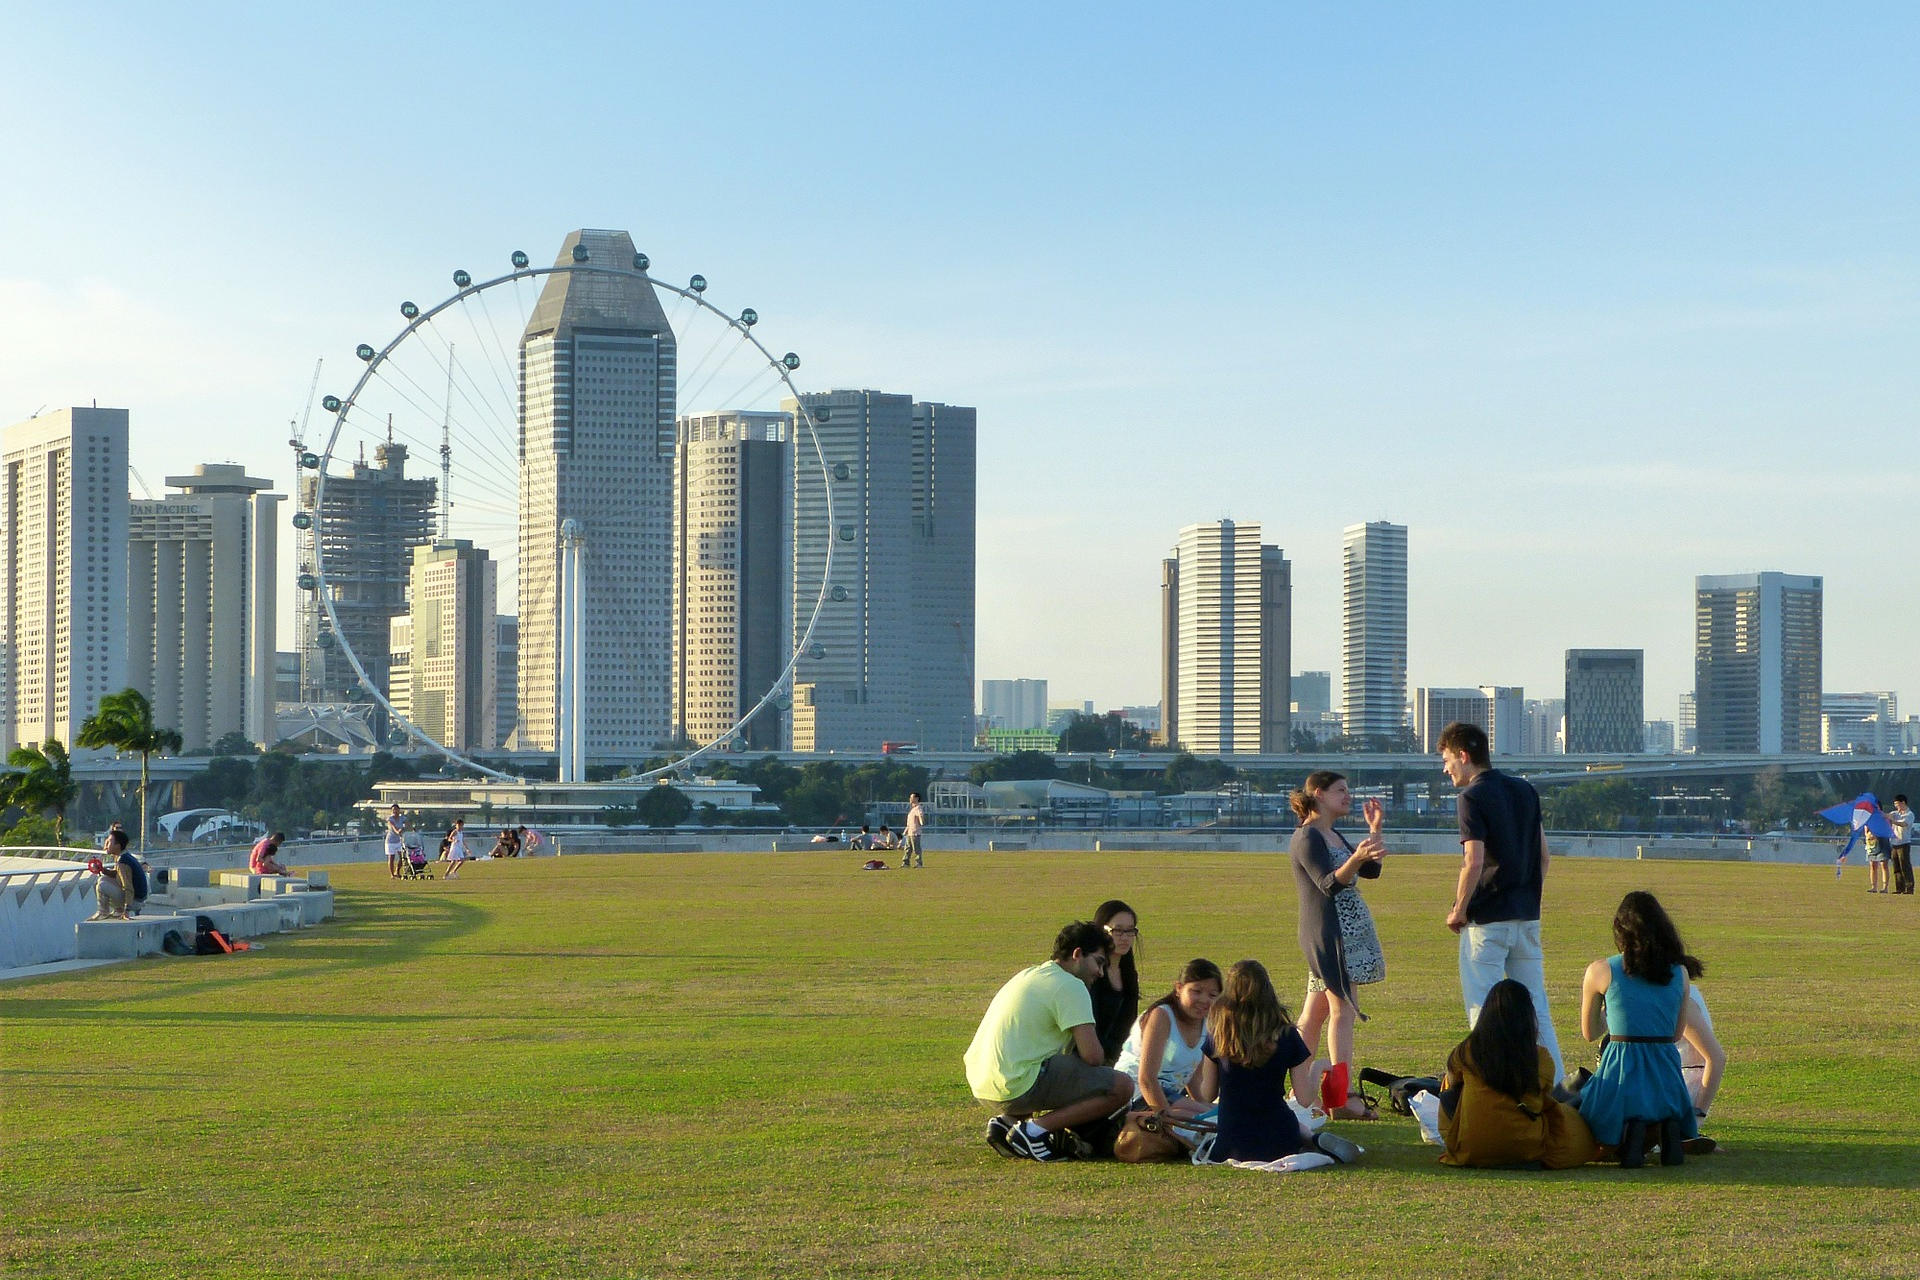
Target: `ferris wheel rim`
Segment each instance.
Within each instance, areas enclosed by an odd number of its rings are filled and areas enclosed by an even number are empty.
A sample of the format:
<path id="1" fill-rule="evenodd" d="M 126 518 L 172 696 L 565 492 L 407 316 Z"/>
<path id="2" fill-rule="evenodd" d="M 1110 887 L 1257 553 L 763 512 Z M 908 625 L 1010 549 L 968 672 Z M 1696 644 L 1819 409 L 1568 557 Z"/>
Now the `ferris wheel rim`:
<path id="1" fill-rule="evenodd" d="M 440 303 L 407 316 L 408 322 L 386 345 L 361 358 L 366 366 L 346 397 L 339 397 L 324 450 L 318 451 L 312 509 L 297 508 L 311 516 L 314 554 L 311 592 L 324 612 L 336 646 L 346 657 L 359 684 L 415 742 L 458 765 L 499 781 L 527 781 L 484 764 L 439 742 L 395 708 L 384 691 L 375 685 L 344 633 L 330 595 L 321 538 L 328 468 L 349 413 L 384 361 L 423 326 L 453 306 L 499 285 L 561 274 L 606 275 L 638 280 L 676 295 L 715 316 L 758 351 L 794 401 L 796 420 L 804 427 L 821 475 L 827 533 L 821 581 L 807 622 L 784 667 L 764 695 L 713 740 L 658 767 L 631 775 L 636 781 L 649 781 L 684 769 L 734 741 L 754 718 L 792 688 L 799 662 L 807 654 L 831 589 L 834 554 L 834 475 L 826 463 L 814 416 L 791 377 L 799 362 L 791 352 L 777 358 L 752 331 L 760 316 L 749 308 L 738 317 L 727 314 L 705 298 L 706 279 L 696 274 L 685 288 L 653 277 L 647 270 L 587 261 L 521 267 L 484 281 L 471 281 Z"/>

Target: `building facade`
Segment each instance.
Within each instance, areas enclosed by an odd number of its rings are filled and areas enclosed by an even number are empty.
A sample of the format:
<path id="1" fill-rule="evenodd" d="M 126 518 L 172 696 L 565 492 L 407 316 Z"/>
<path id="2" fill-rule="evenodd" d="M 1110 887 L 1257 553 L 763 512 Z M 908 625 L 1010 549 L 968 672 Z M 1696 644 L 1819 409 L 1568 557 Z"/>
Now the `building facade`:
<path id="1" fill-rule="evenodd" d="M 721 738 L 772 689 L 786 664 L 788 619 L 787 532 L 791 480 L 790 417 L 784 413 L 728 412 L 686 416 L 678 422 L 675 456 L 673 615 L 673 692 L 675 739 L 701 747 Z M 741 740 L 750 749 L 775 750 L 784 746 L 781 709 L 771 704 L 742 729 Z"/>
<path id="2" fill-rule="evenodd" d="M 1767 572 L 1743 575 L 1703 576 L 1696 578 L 1695 715 L 1699 751 L 1771 754 L 1819 752 L 1821 745 L 1820 715 L 1823 648 L 1823 580 L 1819 577 Z"/>
<path id="3" fill-rule="evenodd" d="M 1344 730 L 1349 737 L 1398 739 L 1406 727 L 1408 529 L 1385 521 L 1352 525 L 1343 530 L 1343 609 L 1342 686 Z"/>
<path id="4" fill-rule="evenodd" d="M 1560 753 L 1564 751 L 1565 704 L 1563 699 L 1529 699 L 1524 702 L 1521 754 L 1536 756 Z"/>
<path id="5" fill-rule="evenodd" d="M 1857 693 L 1823 693 L 1821 700 L 1821 751 L 1826 754 L 1857 754 L 1880 755 L 1902 753 L 1904 733 L 1899 715 L 1897 694 L 1891 690 Z"/>
<path id="6" fill-rule="evenodd" d="M 520 340 L 519 586 L 519 748 L 555 751 L 560 741 L 561 526 L 572 519 L 584 528 L 582 613 L 584 724 L 579 726 L 587 754 L 630 753 L 662 746 L 672 738 L 671 671 L 672 495 L 677 366 L 677 342 L 651 283 L 636 278 L 560 271 L 548 277 Z M 626 231 L 580 230 L 567 235 L 554 265 L 568 267 L 578 246 L 589 262 L 628 265 L 635 248 Z"/>
<path id="7" fill-rule="evenodd" d="M 1042 679 L 1017 678 L 981 681 L 983 725 L 987 730 L 1044 730 L 1047 720 L 1048 681 Z"/>
<path id="8" fill-rule="evenodd" d="M 819 436 L 820 460 L 796 423 L 792 494 L 790 651 L 800 651 L 792 698 L 791 743 L 795 751 L 872 750 L 885 741 L 908 741 L 939 750 L 966 749 L 973 740 L 975 411 L 913 401 L 909 396 L 867 390 L 810 393 L 783 406 L 796 415 L 803 402 Z M 830 546 L 833 566 L 824 604 L 810 638 L 800 644 L 823 584 Z M 833 520 L 827 514 L 827 485 L 832 485 Z"/>
<path id="9" fill-rule="evenodd" d="M 497 724 L 498 653 L 497 565 L 488 552 L 465 539 L 441 539 L 414 551 L 410 580 L 410 606 L 404 635 L 406 654 L 394 653 L 396 689 L 403 670 L 407 688 L 401 699 L 388 692 L 398 710 L 403 698 L 408 719 L 437 743 L 459 752 L 487 751 L 498 747 Z"/>
<path id="10" fill-rule="evenodd" d="M 247 476 L 241 465 L 203 463 L 191 475 L 167 477 L 166 484 L 180 494 L 130 502 L 126 621 L 128 633 L 126 680 L 150 699 L 156 724 L 177 729 L 186 751 L 206 750 L 229 733 L 239 733 L 263 748 L 275 742 L 276 598 L 278 509 L 283 496 L 270 493 L 272 481 Z"/>
<path id="11" fill-rule="evenodd" d="M 42 415 L 0 431 L 0 555 L 4 556 L 4 593 L 0 593 L 0 734 L 5 750 L 58 740 L 71 750 L 75 736 L 102 696 L 127 687 L 128 413 L 124 409 L 70 408 Z"/>
<path id="12" fill-rule="evenodd" d="M 1640 753 L 1644 750 L 1644 651 L 1639 649 L 1569 649 L 1565 656 L 1565 749 L 1569 754 Z"/>
<path id="13" fill-rule="evenodd" d="M 431 543 L 437 524 L 437 480 L 406 477 L 407 445 L 390 441 L 375 447 L 373 465 L 358 459 L 347 474 L 328 477 L 322 494 L 317 475 L 303 474 L 300 481 L 300 505 L 315 521 L 297 536 L 300 573 L 313 573 L 324 557 L 325 585 L 342 635 L 375 688 L 384 690 L 390 685 L 389 652 L 391 619 L 405 614 L 413 549 Z M 374 701 L 346 660 L 316 591 L 298 593 L 298 625 L 301 660 L 301 701 L 317 703 L 368 702 Z"/>
<path id="14" fill-rule="evenodd" d="M 1172 557 L 1163 563 L 1163 635 L 1171 637 L 1163 656 L 1163 687 L 1171 690 L 1171 715 L 1163 711 L 1163 735 L 1190 752 L 1209 754 L 1286 752 L 1291 748 L 1291 566 L 1277 546 L 1262 545 L 1260 524 L 1219 519 L 1182 528 Z"/>
<path id="15" fill-rule="evenodd" d="M 519 624 L 516 615 L 499 615 L 496 620 L 496 663 L 497 667 L 495 739 L 505 749 L 517 749 L 519 669 Z"/>

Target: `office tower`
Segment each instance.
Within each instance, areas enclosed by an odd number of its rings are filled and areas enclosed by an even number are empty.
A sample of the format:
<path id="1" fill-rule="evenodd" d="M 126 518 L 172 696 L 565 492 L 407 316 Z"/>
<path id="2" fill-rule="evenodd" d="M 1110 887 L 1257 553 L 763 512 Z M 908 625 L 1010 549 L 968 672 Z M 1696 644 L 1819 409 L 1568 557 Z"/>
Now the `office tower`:
<path id="1" fill-rule="evenodd" d="M 1162 722 L 1166 740 L 1198 754 L 1273 753 L 1289 751 L 1291 684 L 1291 566 L 1278 547 L 1261 545 L 1261 525 L 1222 519 L 1183 527 L 1170 561 L 1163 562 L 1163 608 L 1170 610 L 1162 629 L 1173 638 L 1163 656 L 1163 687 L 1172 689 L 1172 717 Z"/>
<path id="2" fill-rule="evenodd" d="M 1676 748 L 1675 723 L 1661 719 L 1645 722 L 1643 733 L 1643 748 L 1645 753 L 1663 755 L 1673 754 Z"/>
<path id="3" fill-rule="evenodd" d="M 149 698 L 157 724 L 177 729 L 186 752 L 207 749 L 229 733 L 239 733 L 262 748 L 275 742 L 277 511 L 283 496 L 269 493 L 272 481 L 247 476 L 241 465 L 203 463 L 191 475 L 167 477 L 166 484 L 180 494 L 130 502 L 129 524 L 126 680 Z"/>
<path id="4" fill-rule="evenodd" d="M 1522 733 L 1521 754 L 1533 756 L 1548 755 L 1562 752 L 1564 748 L 1564 734 L 1565 704 L 1563 699 L 1526 700 L 1524 707 L 1524 723 Z"/>
<path id="5" fill-rule="evenodd" d="M 1150 735 L 1157 734 L 1161 729 L 1160 708 L 1157 704 L 1151 705 L 1130 705 L 1119 708 L 1122 720 L 1130 722 L 1143 732 Z"/>
<path id="6" fill-rule="evenodd" d="M 727 412 L 692 415 L 679 419 L 675 449 L 673 617 L 673 691 L 675 737 L 700 747 L 719 739 L 774 686 L 787 660 L 788 591 L 786 530 L 791 480 L 788 414 L 774 412 Z M 780 709 L 770 705 L 742 729 L 745 746 L 773 751 L 784 746 Z"/>
<path id="7" fill-rule="evenodd" d="M 520 750 L 556 750 L 560 739 L 561 527 L 570 519 L 583 529 L 583 725 L 579 726 L 587 755 L 647 751 L 672 737 L 671 674 L 672 465 L 677 361 L 675 339 L 651 283 L 627 277 L 560 272 L 549 276 L 521 337 L 519 512 Z M 581 230 L 566 236 L 555 266 L 570 266 L 577 245 L 595 262 L 625 267 L 633 261 L 634 243 L 625 231 Z"/>
<path id="8" fill-rule="evenodd" d="M 911 397 L 868 390 L 836 390 L 803 397 L 815 424 L 830 480 L 824 480 L 801 429 L 796 426 L 791 535 L 792 642 L 797 646 L 819 593 L 829 542 L 834 550 L 829 598 L 796 670 L 790 740 L 795 751 L 873 750 L 886 741 L 912 741 L 937 750 L 970 746 L 972 714 L 974 515 L 973 496 L 974 410 L 912 402 Z M 834 515 L 829 528 L 826 505 L 826 484 L 832 484 Z"/>
<path id="9" fill-rule="evenodd" d="M 1690 690 L 1679 694 L 1676 724 L 1676 749 L 1681 752 L 1692 752 L 1698 750 L 1697 718 L 1695 696 Z"/>
<path id="10" fill-rule="evenodd" d="M 1399 740 L 1405 728 L 1407 648 L 1407 527 L 1382 521 L 1350 526 L 1344 530 L 1343 565 L 1343 704 L 1346 735 L 1351 737 Z"/>
<path id="11" fill-rule="evenodd" d="M 1903 736 L 1898 711 L 1898 696 L 1890 690 L 1857 693 L 1823 693 L 1821 700 L 1821 752 L 1828 754 L 1861 754 L 1881 755 L 1900 752 Z"/>
<path id="12" fill-rule="evenodd" d="M 986 727 L 1011 730 L 1044 730 L 1047 720 L 1048 682 L 1043 679 L 982 680 L 982 716 Z"/>
<path id="13" fill-rule="evenodd" d="M 1568 754 L 1615 753 L 1640 753 L 1644 747 L 1643 649 L 1569 649 L 1565 656 L 1565 749 Z"/>
<path id="14" fill-rule="evenodd" d="M 1306 671 L 1294 673 L 1292 682 L 1292 710 L 1299 715 L 1314 718 L 1333 710 L 1331 673 L 1323 671 Z"/>
<path id="15" fill-rule="evenodd" d="M 128 411 L 77 407 L 39 416 L 0 431 L 0 546 L 4 546 L 5 590 L 0 599 L 0 750 L 57 739 L 71 750 L 75 736 L 102 696 L 125 688 L 127 640 Z"/>
<path id="16" fill-rule="evenodd" d="M 408 720 L 436 742 L 457 752 L 489 751 L 498 745 L 496 716 L 498 643 L 497 566 L 487 551 L 464 539 L 441 539 L 414 549 L 411 569 L 405 671 L 409 688 L 405 698 Z"/>
<path id="17" fill-rule="evenodd" d="M 342 635 L 377 689 L 389 687 L 390 620 L 405 613 L 413 548 L 430 543 L 437 525 L 437 480 L 406 477 L 407 446 L 390 441 L 375 447 L 373 466 L 360 458 L 346 475 L 328 477 L 314 525 L 298 534 L 298 560 L 303 573 L 312 571 L 323 551 L 326 583 Z M 372 702 L 341 651 L 316 591 L 300 591 L 297 598 L 302 702 Z M 300 479 L 301 510 L 315 513 L 319 477 L 304 472 Z"/>
<path id="18" fill-rule="evenodd" d="M 1491 707 L 1489 699 L 1477 688 L 1455 687 L 1420 687 L 1415 690 L 1415 733 L 1422 752 L 1429 753 L 1437 752 L 1440 732 L 1450 723 L 1469 723 L 1490 731 Z"/>
<path id="19" fill-rule="evenodd" d="M 1696 577 L 1696 651 L 1695 706 L 1700 751 L 1772 754 L 1817 752 L 1820 748 L 1823 584 L 1820 577 L 1769 573 Z"/>
<path id="20" fill-rule="evenodd" d="M 274 703 L 297 703 L 300 699 L 300 655 L 297 651 L 277 651 L 275 655 Z"/>
<path id="21" fill-rule="evenodd" d="M 518 721 L 519 649 L 517 616 L 501 615 L 496 618 L 497 630 L 496 661 L 497 667 L 495 740 L 504 749 L 517 750 L 516 732 Z"/>
<path id="22" fill-rule="evenodd" d="M 389 622 L 388 670 L 388 683 L 384 691 L 394 713 L 408 721 L 412 721 L 412 675 L 411 671 L 413 635 L 413 620 L 410 614 L 401 614 Z"/>
<path id="23" fill-rule="evenodd" d="M 1525 741 L 1525 711 L 1526 701 L 1523 687 L 1491 686 L 1480 686 L 1478 691 L 1488 702 L 1488 722 L 1484 727 L 1488 734 L 1492 753 L 1499 755 L 1511 755 L 1520 753 Z"/>
<path id="24" fill-rule="evenodd" d="M 910 610 L 912 625 L 909 701 L 916 721 L 916 740 L 933 749 L 971 749 L 974 737 L 973 699 L 976 596 L 976 465 L 977 410 L 933 401 L 912 404 Z"/>

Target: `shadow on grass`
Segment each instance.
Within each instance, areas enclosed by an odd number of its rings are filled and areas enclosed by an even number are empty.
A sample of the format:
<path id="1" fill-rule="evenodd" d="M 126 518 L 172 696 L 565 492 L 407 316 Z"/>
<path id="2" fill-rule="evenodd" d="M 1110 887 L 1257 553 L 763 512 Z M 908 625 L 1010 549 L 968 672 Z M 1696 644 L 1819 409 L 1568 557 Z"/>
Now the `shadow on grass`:
<path id="1" fill-rule="evenodd" d="M 8 1000 L 8 1018 L 69 1017 L 80 1003 L 125 1010 L 127 1006 L 153 1001 L 170 1001 L 218 991 L 229 991 L 260 983 L 277 984 L 294 977 L 317 977 L 410 964 L 432 949 L 480 929 L 489 916 L 482 908 L 444 899 L 395 898 L 349 891 L 336 894 L 336 916 L 310 934 L 268 935 L 262 942 L 261 957 L 302 962 L 293 970 L 277 965 L 265 969 L 246 958 L 198 957 L 187 960 L 151 960 L 169 967 L 155 972 L 163 980 L 135 991 L 102 993 L 80 1002 L 72 998 Z"/>

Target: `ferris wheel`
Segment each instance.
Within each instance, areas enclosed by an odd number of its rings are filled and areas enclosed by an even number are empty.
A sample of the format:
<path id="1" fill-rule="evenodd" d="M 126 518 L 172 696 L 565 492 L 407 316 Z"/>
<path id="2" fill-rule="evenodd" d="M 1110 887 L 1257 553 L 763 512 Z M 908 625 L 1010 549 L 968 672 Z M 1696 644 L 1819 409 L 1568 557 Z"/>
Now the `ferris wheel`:
<path id="1" fill-rule="evenodd" d="M 303 699 L 376 703 L 403 737 L 487 777 L 511 776 L 475 758 L 509 747 L 557 753 L 563 781 L 582 781 L 592 719 L 626 716 L 637 734 L 653 735 L 667 654 L 658 653 L 673 595 L 666 570 L 675 550 L 675 437 L 693 420 L 745 438 L 783 439 L 786 472 L 833 531 L 835 482 L 848 476 L 844 461 L 830 468 L 815 425 L 829 411 L 809 406 L 792 381 L 801 361 L 760 341 L 756 310 L 723 311 L 710 300 L 704 275 L 676 284 L 660 278 L 624 232 L 574 232 L 551 267 L 515 250 L 508 271 L 485 280 L 456 269 L 452 293 L 436 303 L 399 302 L 402 327 L 383 346 L 363 341 L 354 352 L 364 368 L 346 394 L 323 396 L 325 441 L 296 445 L 299 617 Z M 747 742 L 747 730 L 789 709 L 797 665 L 822 651 L 812 638 L 825 606 L 848 595 L 833 583 L 833 537 L 820 537 L 819 582 L 791 583 L 791 626 L 781 626 L 778 674 L 736 701 L 740 714 L 676 745 L 671 762 L 641 776 L 654 777 Z M 723 568 L 735 550 L 731 533 L 701 533 L 699 554 Z M 629 666 L 639 672 L 631 699 L 604 682 Z M 509 651 L 527 679 L 499 678 Z M 463 679 L 476 695 L 463 701 L 447 688 Z M 467 620 L 457 635 L 445 620 L 452 612 Z"/>

